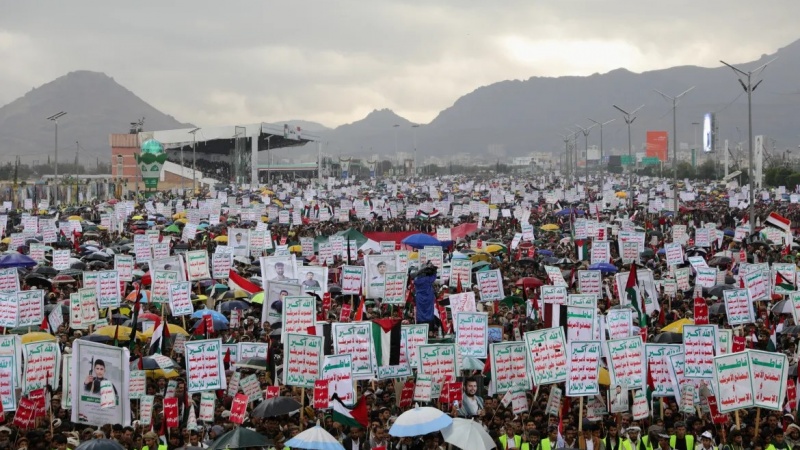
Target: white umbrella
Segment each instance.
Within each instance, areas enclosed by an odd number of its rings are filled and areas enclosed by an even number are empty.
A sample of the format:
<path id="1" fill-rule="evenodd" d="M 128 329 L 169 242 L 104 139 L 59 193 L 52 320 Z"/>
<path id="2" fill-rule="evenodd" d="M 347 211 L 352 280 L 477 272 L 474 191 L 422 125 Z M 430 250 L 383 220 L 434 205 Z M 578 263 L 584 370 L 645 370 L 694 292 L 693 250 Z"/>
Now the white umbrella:
<path id="1" fill-rule="evenodd" d="M 448 426 L 452 423 L 452 418 L 444 413 L 440 410 L 432 407 L 423 407 L 415 406 L 415 408 L 405 412 L 399 416 L 390 429 L 389 434 L 396 437 L 408 437 L 419 436 L 438 431 Z"/>
<path id="2" fill-rule="evenodd" d="M 478 450 L 487 450 L 497 447 L 490 435 L 484 429 L 480 423 L 471 420 L 460 418 L 455 418 L 450 426 L 445 427 L 441 431 L 445 441 L 459 448 L 466 448 Z"/>
<path id="3" fill-rule="evenodd" d="M 291 439 L 285 442 L 285 447 L 302 449 L 321 450 L 344 450 L 344 447 L 329 433 L 317 424 L 316 426 L 298 434 Z"/>

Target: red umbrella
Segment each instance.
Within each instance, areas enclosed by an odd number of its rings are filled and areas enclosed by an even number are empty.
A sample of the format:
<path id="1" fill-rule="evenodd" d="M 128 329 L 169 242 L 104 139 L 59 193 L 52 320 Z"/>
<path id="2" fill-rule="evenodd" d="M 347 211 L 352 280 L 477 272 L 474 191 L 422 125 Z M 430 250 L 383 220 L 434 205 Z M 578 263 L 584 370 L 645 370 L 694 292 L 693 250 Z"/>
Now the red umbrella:
<path id="1" fill-rule="evenodd" d="M 542 280 L 534 277 L 525 277 L 517 280 L 518 281 L 514 284 L 519 287 L 529 288 L 533 288 L 541 286 L 545 284 Z"/>
<path id="2" fill-rule="evenodd" d="M 161 321 L 161 317 L 159 315 L 151 313 L 143 313 L 137 317 L 141 320 L 146 320 L 150 321 L 159 322 Z"/>

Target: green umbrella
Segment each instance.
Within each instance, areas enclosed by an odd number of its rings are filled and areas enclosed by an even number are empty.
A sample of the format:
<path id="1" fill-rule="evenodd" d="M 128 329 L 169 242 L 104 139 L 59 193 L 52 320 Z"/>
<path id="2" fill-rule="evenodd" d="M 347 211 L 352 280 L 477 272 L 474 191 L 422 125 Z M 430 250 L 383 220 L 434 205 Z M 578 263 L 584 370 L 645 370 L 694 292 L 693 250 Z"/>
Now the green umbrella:
<path id="1" fill-rule="evenodd" d="M 228 285 L 217 283 L 218 284 L 208 286 L 205 291 L 208 294 L 213 291 L 220 293 L 228 291 L 230 289 Z"/>
<path id="2" fill-rule="evenodd" d="M 175 224 L 173 224 L 164 229 L 165 234 L 166 233 L 173 233 L 180 234 L 181 232 L 180 228 Z"/>
<path id="3" fill-rule="evenodd" d="M 267 447 L 274 443 L 265 436 L 261 434 L 243 427 L 237 427 L 233 430 L 224 434 L 218 438 L 209 446 L 207 450 L 217 450 L 232 449 L 252 447 Z"/>
<path id="4" fill-rule="evenodd" d="M 654 253 L 652 249 L 646 248 L 645 250 L 641 252 L 641 256 L 648 257 L 653 257 L 654 255 Z"/>

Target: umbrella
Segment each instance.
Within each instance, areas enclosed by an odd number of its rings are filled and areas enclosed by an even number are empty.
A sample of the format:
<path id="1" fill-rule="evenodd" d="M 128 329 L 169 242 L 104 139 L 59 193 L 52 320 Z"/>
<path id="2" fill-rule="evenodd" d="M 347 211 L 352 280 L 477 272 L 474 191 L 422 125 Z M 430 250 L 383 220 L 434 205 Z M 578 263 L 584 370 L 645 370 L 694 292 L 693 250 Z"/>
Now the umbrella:
<path id="1" fill-rule="evenodd" d="M 7 255 L 0 258 L 0 268 L 32 267 L 37 265 L 37 262 L 28 256 L 17 253 L 12 253 Z"/>
<path id="2" fill-rule="evenodd" d="M 213 284 L 208 286 L 205 290 L 207 294 L 209 294 L 213 291 L 218 293 L 221 292 L 225 292 L 229 290 L 230 289 L 228 285 L 217 283 L 218 284 Z"/>
<path id="3" fill-rule="evenodd" d="M 708 289 L 707 293 L 709 296 L 713 296 L 719 298 L 724 298 L 724 291 L 736 289 L 738 288 L 735 285 L 721 284 L 720 285 L 716 285 Z"/>
<path id="4" fill-rule="evenodd" d="M 541 255 L 549 256 L 553 256 L 554 254 L 551 250 L 545 249 L 540 249 L 542 250 L 537 250 L 537 253 Z"/>
<path id="5" fill-rule="evenodd" d="M 690 319 L 680 319 L 665 326 L 661 328 L 662 334 L 668 332 L 678 333 L 682 333 L 684 325 L 694 325 L 694 320 Z"/>
<path id="6" fill-rule="evenodd" d="M 125 450 L 125 447 L 124 447 L 116 441 L 109 439 L 94 439 L 83 442 L 74 449 L 76 450 Z"/>
<path id="7" fill-rule="evenodd" d="M 535 288 L 544 285 L 543 281 L 537 278 L 533 277 L 524 277 L 517 280 L 515 284 L 517 286 L 528 288 Z"/>
<path id="8" fill-rule="evenodd" d="M 43 332 L 31 332 L 23 335 L 22 334 L 21 341 L 23 344 L 28 343 L 49 341 L 56 342 L 56 337 L 51 334 Z"/>
<path id="9" fill-rule="evenodd" d="M 466 448 L 480 450 L 488 450 L 496 447 L 496 445 L 491 437 L 478 422 L 462 418 L 455 418 L 450 425 L 440 430 L 445 441 L 459 448 Z"/>
<path id="10" fill-rule="evenodd" d="M 213 320 L 222 322 L 228 325 L 228 319 L 223 315 L 215 310 L 207 309 L 199 309 L 193 313 L 191 317 L 197 319 L 201 318 L 206 315 L 211 315 Z"/>
<path id="11" fill-rule="evenodd" d="M 715 257 L 711 259 L 708 263 L 708 265 L 712 267 L 717 266 L 725 266 L 731 264 L 732 260 L 730 257 L 721 256 L 719 257 Z"/>
<path id="12" fill-rule="evenodd" d="M 432 236 L 423 233 L 420 233 L 409 236 L 402 240 L 403 244 L 411 247 L 417 249 L 421 249 L 427 246 L 443 246 L 443 243 Z"/>
<path id="13" fill-rule="evenodd" d="M 284 446 L 291 448 L 319 450 L 344 450 L 344 447 L 329 433 L 317 423 L 317 425 L 296 435 L 291 439 L 285 442 Z"/>
<path id="14" fill-rule="evenodd" d="M 726 314 L 725 306 L 724 302 L 719 302 L 713 304 L 709 306 L 709 315 L 719 315 Z"/>
<path id="15" fill-rule="evenodd" d="M 174 324 L 167 324 L 170 336 L 174 336 L 178 334 L 189 336 L 189 333 L 185 329 L 178 325 Z M 143 339 L 152 337 L 152 335 L 155 331 L 155 327 L 152 327 L 145 331 L 137 334 L 137 336 L 141 336 Z M 160 322 L 160 317 L 156 316 L 157 320 L 154 321 Z M 140 317 L 141 320 L 144 317 Z M 147 320 L 152 320 L 150 319 L 144 319 Z"/>
<path id="16" fill-rule="evenodd" d="M 640 256 L 647 257 L 653 257 L 655 254 L 653 250 L 648 248 L 647 248 L 640 253 Z"/>
<path id="17" fill-rule="evenodd" d="M 252 298 L 251 299 L 251 304 L 263 304 L 264 296 L 264 292 L 259 292 L 255 294 L 254 294 Z M 329 291 L 331 291 L 329 285 Z"/>
<path id="18" fill-rule="evenodd" d="M 423 435 L 439 431 L 453 423 L 452 418 L 444 413 L 440 410 L 432 407 L 423 407 L 415 406 L 414 408 L 407 411 L 399 416 L 389 430 L 389 435 L 397 437 L 411 437 Z"/>
<path id="19" fill-rule="evenodd" d="M 546 224 L 540 227 L 540 229 L 544 231 L 555 231 L 560 230 L 560 227 L 558 225 L 554 224 Z"/>
<path id="20" fill-rule="evenodd" d="M 534 265 L 536 264 L 536 260 L 534 258 L 524 257 L 516 261 L 516 264 L 521 265 Z M 545 259 L 545 262 L 547 262 L 547 259 L 551 259 L 549 257 Z M 556 262 L 557 258 L 551 258 Z"/>
<path id="21" fill-rule="evenodd" d="M 248 309 L 250 305 L 244 301 L 238 300 L 231 300 L 221 304 L 220 308 L 222 312 L 228 312 L 235 309 L 240 310 L 244 310 Z"/>
<path id="22" fill-rule="evenodd" d="M 120 341 L 129 341 L 132 330 L 130 327 L 113 325 L 105 326 L 99 328 L 92 334 L 102 336 L 107 336 L 113 339 L 116 335 Z M 138 332 L 135 339 L 142 340 L 142 335 Z"/>
<path id="23" fill-rule="evenodd" d="M 786 299 L 778 302 L 772 307 L 772 314 L 791 314 L 794 308 L 791 300 Z"/>
<path id="24" fill-rule="evenodd" d="M 610 263 L 602 262 L 603 263 L 598 263 L 590 265 L 589 268 L 591 270 L 598 270 L 602 272 L 600 273 L 606 274 L 611 273 L 615 273 L 619 270 L 616 266 Z"/>
<path id="25" fill-rule="evenodd" d="M 264 358 L 255 357 L 249 359 L 243 363 L 235 365 L 239 368 L 245 368 L 255 370 L 267 370 L 267 360 Z"/>
<path id="26" fill-rule="evenodd" d="M 174 369 L 166 369 L 168 370 L 160 369 L 154 370 L 145 370 L 145 373 L 148 378 L 153 379 L 163 378 L 168 379 L 176 378 L 180 375 L 178 371 Z"/>
<path id="27" fill-rule="evenodd" d="M 284 415 L 292 413 L 299 410 L 302 405 L 292 398 L 279 396 L 268 399 L 261 403 L 252 411 L 251 416 L 264 418 Z"/>
<path id="28" fill-rule="evenodd" d="M 683 342 L 683 338 L 682 333 L 670 332 L 665 332 L 657 335 L 653 338 L 653 343 L 668 344 L 678 344 Z"/>
<path id="29" fill-rule="evenodd" d="M 37 269 L 33 272 L 40 274 L 50 277 L 57 275 L 58 271 L 54 268 L 50 266 L 39 266 L 41 267 L 37 267 Z"/>
<path id="30" fill-rule="evenodd" d="M 254 447 L 266 447 L 272 445 L 272 441 L 260 433 L 248 429 L 244 427 L 236 427 L 235 429 L 222 435 L 218 438 L 209 446 L 207 450 L 215 450 L 232 449 Z"/>
<path id="31" fill-rule="evenodd" d="M 162 355 L 157 356 L 159 357 L 146 357 L 142 358 L 142 366 L 144 370 L 168 369 L 175 368 L 179 367 L 179 364 L 170 358 Z M 134 369 L 138 368 L 138 359 L 131 362 L 131 368 Z"/>

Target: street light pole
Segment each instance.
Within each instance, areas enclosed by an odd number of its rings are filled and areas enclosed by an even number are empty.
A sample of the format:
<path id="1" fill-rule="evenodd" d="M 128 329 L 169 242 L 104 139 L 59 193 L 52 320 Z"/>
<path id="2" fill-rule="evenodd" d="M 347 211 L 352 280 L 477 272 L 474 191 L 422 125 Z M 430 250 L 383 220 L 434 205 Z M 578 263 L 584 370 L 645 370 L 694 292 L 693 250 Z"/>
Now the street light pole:
<path id="1" fill-rule="evenodd" d="M 414 156 L 414 171 L 413 171 L 415 178 L 418 174 L 418 170 L 417 151 L 417 129 L 421 125 L 417 124 L 413 124 L 412 126 L 413 130 L 413 134 Z"/>
<path id="2" fill-rule="evenodd" d="M 564 175 L 567 180 L 567 185 L 569 185 L 570 166 L 569 160 L 570 162 L 569 154 L 570 156 L 569 142 L 572 136 L 568 135 L 564 135 L 558 134 L 562 139 L 565 145 L 564 162 L 563 167 L 565 171 Z"/>
<path id="3" fill-rule="evenodd" d="M 585 181 L 586 185 L 586 189 L 588 189 L 589 180 L 588 157 L 588 137 L 590 130 L 596 126 L 596 124 L 594 124 L 585 129 L 579 125 L 575 126 L 583 133 L 585 140 L 585 150 L 584 154 L 585 160 L 585 175 L 586 179 Z"/>
<path id="4" fill-rule="evenodd" d="M 196 128 L 188 132 L 193 136 L 192 150 L 193 152 L 193 174 L 192 172 L 193 178 L 193 194 L 197 192 L 196 175 L 196 132 L 202 128 Z"/>
<path id="5" fill-rule="evenodd" d="M 398 127 L 400 127 L 400 125 L 399 124 L 395 124 L 393 125 L 394 131 L 394 141 L 395 153 L 395 157 L 397 160 L 399 165 L 402 167 L 403 164 L 400 164 L 400 160 L 398 152 Z"/>
<path id="6" fill-rule="evenodd" d="M 62 111 L 51 116 L 46 118 L 46 120 L 50 120 L 54 122 L 55 126 L 54 150 L 55 156 L 54 174 L 55 192 L 55 203 L 57 204 L 59 199 L 58 182 L 58 119 L 68 113 Z"/>
<path id="7" fill-rule="evenodd" d="M 755 229 L 754 200 L 753 180 L 754 176 L 753 132 L 752 125 L 752 93 L 763 80 L 759 80 L 754 86 L 752 82 L 753 73 L 757 75 L 766 68 L 766 66 L 778 59 L 774 58 L 761 66 L 749 72 L 745 72 L 723 61 L 719 61 L 733 70 L 741 76 L 747 79 L 746 85 L 741 77 L 737 79 L 748 95 L 748 133 L 749 139 L 748 144 L 749 168 L 748 181 L 749 193 L 748 220 L 750 228 L 750 234 L 754 233 Z"/>
<path id="8" fill-rule="evenodd" d="M 609 124 L 616 119 L 612 119 L 602 123 L 593 119 L 589 118 L 587 119 L 600 127 L 600 192 L 601 198 L 604 187 L 604 175 L 605 170 L 603 161 L 604 161 L 603 133 L 603 129 L 605 125 Z"/>
<path id="9" fill-rule="evenodd" d="M 673 190 L 674 200 L 673 204 L 674 208 L 673 210 L 675 217 L 677 217 L 678 211 L 678 198 L 677 175 L 677 121 L 676 119 L 677 103 L 679 99 L 689 92 L 694 89 L 694 85 L 676 96 L 672 97 L 656 89 L 653 90 L 661 95 L 665 100 L 669 100 L 672 102 L 673 122 L 673 134 L 672 138 L 673 156 Z"/>
<path id="10" fill-rule="evenodd" d="M 621 112 L 627 125 L 629 158 L 629 166 L 633 166 L 633 163 L 631 133 L 631 124 L 635 121 L 636 117 L 635 114 L 644 107 L 644 104 L 629 113 L 623 109 L 616 105 L 611 105 L 616 109 Z M 633 205 L 632 191 L 633 187 L 632 183 L 633 173 L 633 168 L 629 167 L 628 188 L 628 195 L 631 206 Z"/>

